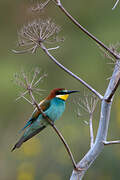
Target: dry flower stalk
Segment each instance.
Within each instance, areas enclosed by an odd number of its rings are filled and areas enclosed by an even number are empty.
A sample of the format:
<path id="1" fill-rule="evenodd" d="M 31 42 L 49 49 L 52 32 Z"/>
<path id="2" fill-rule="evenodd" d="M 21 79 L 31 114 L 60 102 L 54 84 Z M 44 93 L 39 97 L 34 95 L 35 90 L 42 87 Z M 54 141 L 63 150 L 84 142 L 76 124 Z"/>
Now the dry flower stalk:
<path id="1" fill-rule="evenodd" d="M 60 27 L 55 24 L 55 23 L 51 21 L 51 19 L 44 20 L 38 19 L 39 20 L 35 20 L 31 23 L 27 23 L 29 24 L 22 26 L 24 27 L 19 30 L 21 31 L 18 31 L 18 46 L 23 48 L 26 47 L 27 47 L 26 49 L 18 51 L 17 50 L 13 50 L 14 53 L 25 53 L 30 52 L 35 53 L 37 49 L 37 48 L 41 46 L 41 43 L 52 44 L 56 42 L 59 42 L 64 40 L 58 38 L 58 34 L 60 31 Z M 57 49 L 58 47 L 56 48 L 50 48 L 53 49 Z"/>

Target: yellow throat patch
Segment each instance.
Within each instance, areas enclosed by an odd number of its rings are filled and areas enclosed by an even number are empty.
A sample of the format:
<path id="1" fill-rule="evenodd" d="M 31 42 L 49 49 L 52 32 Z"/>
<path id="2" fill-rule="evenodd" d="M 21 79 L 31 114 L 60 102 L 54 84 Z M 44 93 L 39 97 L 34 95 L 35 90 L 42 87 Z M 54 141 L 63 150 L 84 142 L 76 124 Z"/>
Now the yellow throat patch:
<path id="1" fill-rule="evenodd" d="M 63 95 L 57 95 L 56 97 L 61 99 L 65 101 L 66 101 L 69 95 L 67 94 Z"/>

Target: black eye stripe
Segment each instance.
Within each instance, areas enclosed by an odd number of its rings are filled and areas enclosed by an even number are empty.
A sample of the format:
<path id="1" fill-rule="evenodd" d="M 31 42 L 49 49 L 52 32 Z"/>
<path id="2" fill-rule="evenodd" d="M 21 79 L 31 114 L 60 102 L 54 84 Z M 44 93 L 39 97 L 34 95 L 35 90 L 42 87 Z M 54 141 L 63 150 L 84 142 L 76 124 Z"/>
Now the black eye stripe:
<path id="1" fill-rule="evenodd" d="M 73 90 L 71 91 L 67 91 L 63 90 L 65 91 L 58 91 L 57 90 L 56 95 L 64 95 L 73 93 L 80 92 L 80 91 Z"/>
<path id="2" fill-rule="evenodd" d="M 66 92 L 64 92 L 60 91 L 62 92 L 58 91 L 57 90 L 56 95 L 64 95 L 68 93 Z"/>

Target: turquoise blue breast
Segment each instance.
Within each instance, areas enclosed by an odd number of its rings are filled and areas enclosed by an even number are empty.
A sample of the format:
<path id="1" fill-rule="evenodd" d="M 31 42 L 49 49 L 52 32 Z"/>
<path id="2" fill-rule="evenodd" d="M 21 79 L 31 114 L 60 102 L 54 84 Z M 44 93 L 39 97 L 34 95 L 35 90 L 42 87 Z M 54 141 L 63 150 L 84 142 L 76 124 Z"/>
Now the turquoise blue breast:
<path id="1" fill-rule="evenodd" d="M 59 98 L 55 98 L 51 100 L 49 108 L 45 111 L 43 112 L 53 121 L 54 121 L 60 118 L 60 117 L 63 113 L 65 109 L 65 101 L 64 101 Z M 24 134 L 24 136 L 31 134 L 33 131 L 43 126 L 47 126 L 48 124 L 48 122 L 47 121 L 43 119 L 42 115 L 40 114 L 39 116 L 33 124 L 31 124 L 31 126 L 27 128 Z"/>
<path id="2" fill-rule="evenodd" d="M 61 98 L 54 98 L 51 100 L 50 107 L 49 106 L 48 110 L 45 111 L 45 113 L 50 119 L 54 121 L 60 118 L 60 117 L 63 113 L 65 109 L 65 101 L 60 99 Z"/>

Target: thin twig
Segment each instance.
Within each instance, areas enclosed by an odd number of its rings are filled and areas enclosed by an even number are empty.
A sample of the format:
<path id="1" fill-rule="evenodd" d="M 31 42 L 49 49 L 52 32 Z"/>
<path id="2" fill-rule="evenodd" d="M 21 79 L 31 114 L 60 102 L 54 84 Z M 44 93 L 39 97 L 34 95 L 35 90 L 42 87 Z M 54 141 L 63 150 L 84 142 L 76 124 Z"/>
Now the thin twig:
<path id="1" fill-rule="evenodd" d="M 72 161 L 73 166 L 75 170 L 77 170 L 77 166 L 71 151 L 67 143 L 64 138 L 60 132 L 54 124 L 55 123 L 52 123 L 49 121 L 50 124 L 53 128 L 63 143 L 68 153 L 70 158 Z"/>
<path id="2" fill-rule="evenodd" d="M 48 51 L 53 50 L 55 50 L 59 48 L 61 46 L 56 46 L 58 47 L 50 48 L 49 47 Z"/>
<path id="3" fill-rule="evenodd" d="M 120 140 L 117 140 L 113 141 L 103 141 L 103 144 L 106 145 L 107 145 L 120 144 Z"/>
<path id="4" fill-rule="evenodd" d="M 105 49 L 107 50 L 105 51 L 107 51 L 113 56 L 117 59 L 119 59 L 120 57 L 120 56 L 116 54 L 102 42 L 93 35 L 88 31 L 80 24 L 79 24 L 77 20 L 73 18 L 73 16 L 69 14 L 69 12 L 65 9 L 61 3 L 61 1 L 59 0 L 55 0 L 56 4 L 60 9 L 73 23 L 86 34 L 98 44 Z"/>
<path id="5" fill-rule="evenodd" d="M 21 97 L 25 96 L 28 92 L 29 91 L 25 91 L 25 92 L 19 94 L 21 95 L 17 98 L 16 99 L 17 102 Z"/>
<path id="6" fill-rule="evenodd" d="M 25 96 L 21 96 L 22 98 L 26 100 L 26 101 L 32 105 L 33 105 L 31 101 L 28 100 Z"/>
<path id="7" fill-rule="evenodd" d="M 98 100 L 99 99 L 95 97 L 97 96 L 93 96 L 93 95 L 89 97 L 89 96 L 85 94 L 84 96 L 85 96 L 83 100 L 81 98 L 79 103 L 78 101 L 78 107 L 82 108 L 82 109 L 88 113 L 89 113 L 89 118 L 90 116 L 89 121 L 88 125 L 89 123 L 90 135 L 90 145 L 91 149 L 94 143 L 94 139 L 93 126 L 93 121 L 92 123 L 93 119 L 93 114 L 95 110 Z"/>
<path id="8" fill-rule="evenodd" d="M 41 43 L 40 42 L 40 46 L 48 57 L 50 57 L 50 59 L 62 69 L 70 75 L 79 81 L 91 91 L 102 100 L 103 98 L 103 96 L 89 85 L 84 81 L 76 75 L 73 73 L 68 69 L 56 60 L 49 52 L 45 46 Z"/>
<path id="9" fill-rule="evenodd" d="M 45 74 L 39 78 L 34 84 L 33 87 L 36 87 L 43 78 L 47 76 L 47 74 Z"/>
<path id="10" fill-rule="evenodd" d="M 36 101 L 32 93 L 31 89 L 30 88 L 29 93 L 32 99 L 33 103 L 36 107 L 37 109 L 42 115 L 45 119 L 52 127 L 57 134 L 64 145 L 67 152 L 72 162 L 73 166 L 75 170 L 80 170 L 82 169 L 77 169 L 76 163 L 73 156 L 71 151 L 67 143 L 64 138 L 60 132 L 54 124 L 52 120 L 47 116 L 46 115 L 42 110 Z"/>
<path id="11" fill-rule="evenodd" d="M 116 0 L 116 2 L 112 9 L 113 10 L 114 10 L 119 2 L 119 0 Z"/>

